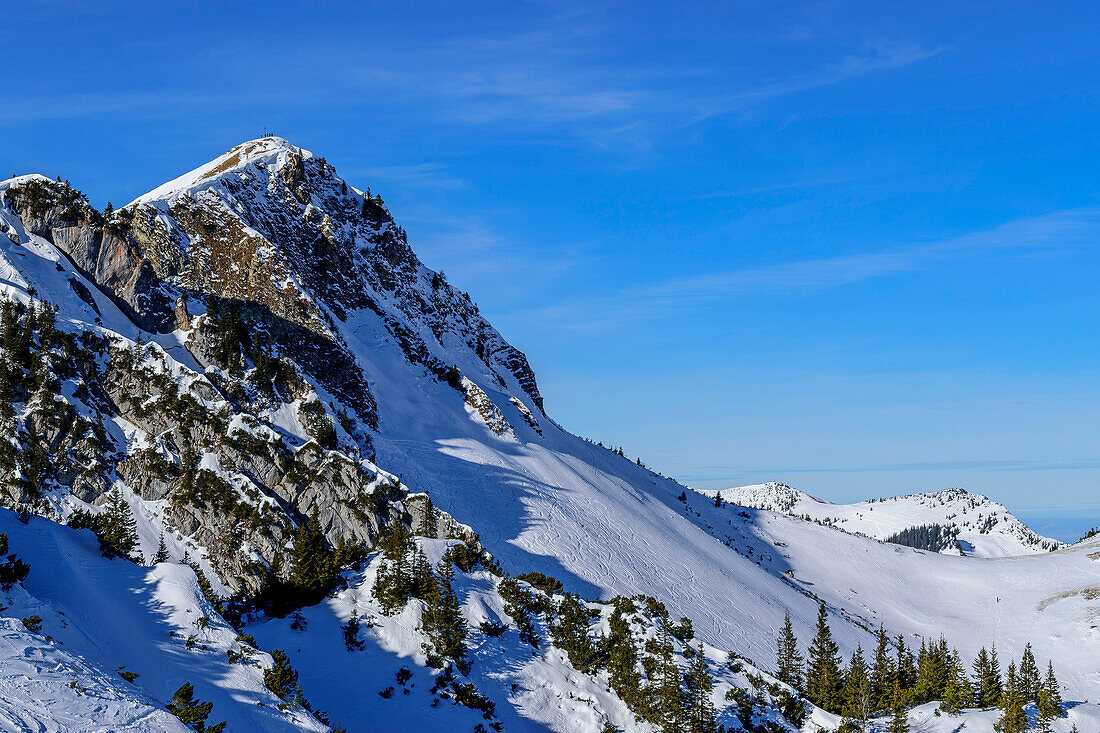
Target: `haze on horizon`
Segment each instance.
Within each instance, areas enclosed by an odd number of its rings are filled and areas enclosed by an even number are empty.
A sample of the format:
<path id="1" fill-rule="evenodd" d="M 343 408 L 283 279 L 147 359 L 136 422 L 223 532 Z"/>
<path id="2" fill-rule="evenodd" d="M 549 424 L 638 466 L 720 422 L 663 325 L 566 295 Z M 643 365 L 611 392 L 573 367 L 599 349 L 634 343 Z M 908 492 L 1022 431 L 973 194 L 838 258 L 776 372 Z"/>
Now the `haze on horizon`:
<path id="1" fill-rule="evenodd" d="M 1100 522 L 1097 316 L 1100 72 L 1094 3 L 930 3 L 911 8 L 867 2 L 687 4 L 483 3 L 476 11 L 441 3 L 221 3 L 215 15 L 181 2 L 96 4 L 29 1 L 7 10 L 0 36 L 12 49 L 2 85 L 0 172 L 60 174 L 99 204 L 119 205 L 267 128 L 329 159 L 348 181 L 382 194 L 424 261 L 470 292 L 490 321 L 532 360 L 551 414 L 568 429 L 614 445 L 688 484 L 710 489 L 776 479 L 836 502 L 957 486 L 989 495 L 1051 535 L 1068 540 Z"/>

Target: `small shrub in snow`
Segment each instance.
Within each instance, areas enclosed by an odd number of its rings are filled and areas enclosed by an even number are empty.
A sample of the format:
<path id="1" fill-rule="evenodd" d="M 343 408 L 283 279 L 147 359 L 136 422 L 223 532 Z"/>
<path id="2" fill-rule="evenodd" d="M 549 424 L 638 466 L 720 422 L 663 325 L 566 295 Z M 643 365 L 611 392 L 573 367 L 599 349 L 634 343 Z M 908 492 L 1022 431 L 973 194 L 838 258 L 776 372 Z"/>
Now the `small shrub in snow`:
<path id="1" fill-rule="evenodd" d="M 193 686 L 189 683 L 184 683 L 173 695 L 167 706 L 168 710 L 185 724 L 201 733 L 220 733 L 224 730 L 225 722 L 210 726 L 205 725 L 214 703 L 195 700 Z"/>
<path id="2" fill-rule="evenodd" d="M 264 671 L 264 683 L 266 687 L 283 700 L 292 700 L 297 693 L 298 679 L 298 674 L 291 664 L 288 656 L 283 649 L 273 649 L 271 653 L 274 662 L 272 667 Z"/>
<path id="3" fill-rule="evenodd" d="M 355 610 L 347 623 L 341 626 L 345 645 L 348 651 L 362 650 L 364 647 L 364 643 L 360 636 L 360 623 L 357 609 Z"/>
<path id="4" fill-rule="evenodd" d="M 23 618 L 22 622 L 26 629 L 34 633 L 40 632 L 42 627 L 42 618 L 36 614 L 28 617 Z"/>
<path id="5" fill-rule="evenodd" d="M 481 631 L 489 637 L 493 638 L 501 636 L 508 628 L 505 624 L 490 620 L 481 621 L 480 627 Z"/>
<path id="6" fill-rule="evenodd" d="M 536 571 L 518 575 L 517 578 L 525 581 L 534 587 L 549 595 L 558 594 L 564 592 L 564 586 L 560 581 L 553 577 Z"/>
<path id="7" fill-rule="evenodd" d="M 7 536 L 0 532 L 0 556 L 4 556 L 0 563 L 0 588 L 6 591 L 10 590 L 12 586 L 23 581 L 29 573 L 30 566 L 18 558 L 14 553 L 8 555 L 9 544 Z"/>

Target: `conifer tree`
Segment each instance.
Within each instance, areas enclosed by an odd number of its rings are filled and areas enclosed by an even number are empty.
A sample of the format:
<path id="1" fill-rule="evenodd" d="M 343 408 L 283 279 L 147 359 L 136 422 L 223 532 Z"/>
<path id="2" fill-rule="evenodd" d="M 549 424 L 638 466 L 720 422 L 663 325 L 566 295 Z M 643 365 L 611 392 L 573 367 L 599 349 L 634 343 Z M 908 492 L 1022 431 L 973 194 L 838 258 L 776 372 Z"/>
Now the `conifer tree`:
<path id="1" fill-rule="evenodd" d="M 957 650 L 952 650 L 949 660 L 941 702 L 941 708 L 947 713 L 957 713 L 964 707 L 969 705 L 974 695 L 969 683 L 964 665 Z"/>
<path id="2" fill-rule="evenodd" d="M 153 563 L 156 564 L 167 562 L 170 558 L 167 550 L 163 532 L 161 532 L 157 551 L 153 559 Z"/>
<path id="3" fill-rule="evenodd" d="M 872 664 L 871 679 L 875 710 L 887 710 L 891 709 L 893 698 L 893 686 L 895 679 L 895 673 L 894 662 L 889 652 L 890 639 L 881 625 L 876 635 L 876 647 Z"/>
<path id="4" fill-rule="evenodd" d="M 318 599 L 326 594 L 335 583 L 337 572 L 334 560 L 334 553 L 328 544 L 320 528 L 317 510 L 313 509 L 309 519 L 295 534 L 291 558 L 293 563 L 289 579 L 292 586 L 304 597 L 311 600 Z"/>
<path id="5" fill-rule="evenodd" d="M 467 663 L 467 651 L 465 645 L 468 632 L 461 610 L 461 604 L 453 588 L 454 576 L 454 565 L 446 557 L 439 563 L 434 579 L 434 588 L 427 601 L 427 608 L 423 617 L 424 629 L 437 655 L 454 660 L 460 670 L 465 671 Z"/>
<path id="6" fill-rule="evenodd" d="M 529 591 L 523 588 L 515 578 L 505 577 L 498 586 L 498 591 L 505 602 L 504 611 L 515 623 L 521 640 L 535 648 L 539 648 L 540 638 L 536 631 L 530 608 L 533 604 L 533 600 Z"/>
<path id="7" fill-rule="evenodd" d="M 1001 697 L 1001 715 L 994 727 L 998 733 L 1024 733 L 1028 727 L 1028 720 L 1025 709 L 1024 693 L 1020 686 L 1014 662 L 1011 662 L 1007 670 Z"/>
<path id="8" fill-rule="evenodd" d="M 296 696 L 298 688 L 298 673 L 292 666 L 288 657 L 283 649 L 274 649 L 270 652 L 273 659 L 273 666 L 265 671 L 263 677 L 265 686 L 283 700 L 290 701 Z"/>
<path id="9" fill-rule="evenodd" d="M 784 625 L 777 639 L 777 669 L 776 678 L 780 681 L 786 683 L 796 690 L 802 690 L 802 677 L 803 659 L 798 648 L 798 642 L 794 633 L 789 611 L 785 615 Z"/>
<path id="10" fill-rule="evenodd" d="M 977 707 L 993 707 L 986 701 L 991 699 L 991 664 L 988 650 L 983 645 L 972 664 L 973 678 L 973 704 Z"/>
<path id="11" fill-rule="evenodd" d="M 1052 663 L 1048 661 L 1048 668 L 1045 679 L 1040 690 L 1038 705 L 1040 715 L 1053 719 L 1063 717 L 1062 702 L 1060 687 L 1055 675 Z"/>
<path id="12" fill-rule="evenodd" d="M 380 542 L 383 558 L 377 573 L 374 591 L 384 614 L 390 615 L 403 608 L 411 594 L 409 564 L 415 545 L 412 535 L 402 522 L 397 522 L 384 533 Z"/>
<path id="13" fill-rule="evenodd" d="M 830 712 L 839 713 L 842 703 L 842 693 L 841 660 L 838 646 L 832 636 L 827 620 L 827 613 L 823 602 L 819 607 L 816 633 L 809 650 L 806 679 L 806 695 L 812 703 Z"/>
<path id="14" fill-rule="evenodd" d="M 895 640 L 896 650 L 896 674 L 899 685 L 903 692 L 907 693 L 915 686 L 917 679 L 917 672 L 912 652 L 908 649 L 902 636 L 898 635 Z"/>
<path id="15" fill-rule="evenodd" d="M 14 585 L 23 581 L 29 573 L 31 567 L 24 562 L 14 553 L 9 554 L 9 541 L 6 534 L 0 532 L 0 588 L 7 592 Z"/>
<path id="16" fill-rule="evenodd" d="M 656 721 L 660 726 L 661 733 L 681 733 L 683 729 L 684 702 L 679 670 L 673 655 L 674 648 L 668 620 L 663 618 L 659 627 L 656 639 L 658 657 L 657 662 L 655 700 Z"/>
<path id="17" fill-rule="evenodd" d="M 609 619 L 609 633 L 605 641 L 608 657 L 608 668 L 610 685 L 619 697 L 633 709 L 637 706 L 640 689 L 640 675 L 637 669 L 638 657 L 629 625 L 620 606 L 617 604 Z"/>
<path id="18" fill-rule="evenodd" d="M 1038 702 L 1039 693 L 1042 686 L 1041 675 L 1029 641 L 1025 646 L 1018 672 L 1018 684 L 1025 703 L 1032 702 Z"/>
<path id="19" fill-rule="evenodd" d="M 578 670 L 588 673 L 594 672 L 599 656 L 588 635 L 589 627 L 594 615 L 574 594 L 565 594 L 556 606 L 556 612 L 550 625 L 550 632 L 555 644 L 566 652 L 570 661 Z"/>
<path id="20" fill-rule="evenodd" d="M 213 726 L 207 726 L 206 721 L 209 716 L 213 706 L 212 702 L 202 703 L 195 699 L 193 685 L 185 683 L 175 691 L 167 706 L 168 710 L 187 726 L 201 733 L 220 733 L 224 728 L 225 722 Z"/>
<path id="21" fill-rule="evenodd" d="M 914 700 L 919 704 L 935 700 L 942 700 L 947 681 L 950 658 L 950 654 L 945 640 L 942 636 L 939 641 L 934 643 L 927 643 L 923 641 L 918 655 L 917 676 L 914 692 Z"/>
<path id="22" fill-rule="evenodd" d="M 97 534 L 104 554 L 110 557 L 117 556 L 129 559 L 137 547 L 138 541 L 136 530 L 136 521 L 129 506 L 118 487 L 109 492 L 105 505 L 106 510 L 99 519 Z"/>
<path id="23" fill-rule="evenodd" d="M 872 699 L 871 684 L 861 645 L 856 650 L 853 654 L 844 675 L 843 714 L 849 720 L 858 721 L 862 728 L 863 723 L 871 716 L 874 706 Z"/>
<path id="24" fill-rule="evenodd" d="M 888 733 L 910 733 L 910 729 L 906 707 L 907 701 L 907 695 L 901 687 L 899 681 L 895 678 L 892 689 L 890 711 L 891 709 L 891 717 L 887 729 Z"/>
<path id="25" fill-rule="evenodd" d="M 1001 703 L 1001 698 L 1003 690 L 1003 682 L 997 649 L 995 644 L 991 646 L 989 661 L 992 686 L 992 693 L 990 707 L 999 707 Z"/>
<path id="26" fill-rule="evenodd" d="M 360 622 L 357 608 L 355 609 L 347 622 L 341 626 L 344 641 L 347 651 L 353 651 L 362 650 L 364 647 L 364 643 L 360 636 Z"/>
<path id="27" fill-rule="evenodd" d="M 686 733 L 718 733 L 715 708 L 712 701 L 713 681 L 708 669 L 702 645 L 700 645 L 692 658 L 691 664 L 684 681 L 686 689 L 684 698 Z"/>

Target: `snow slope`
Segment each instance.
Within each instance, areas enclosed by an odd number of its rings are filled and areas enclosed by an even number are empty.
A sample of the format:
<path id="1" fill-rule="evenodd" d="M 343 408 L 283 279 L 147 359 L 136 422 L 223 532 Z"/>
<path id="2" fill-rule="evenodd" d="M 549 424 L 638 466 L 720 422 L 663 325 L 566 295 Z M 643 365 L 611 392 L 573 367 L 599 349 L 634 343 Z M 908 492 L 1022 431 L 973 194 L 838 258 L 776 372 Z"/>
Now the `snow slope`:
<path id="1" fill-rule="evenodd" d="M 9 510 L 0 510 L 0 531 L 9 536 L 10 550 L 31 566 L 27 579 L 4 595 L 0 625 L 0 730 L 112 731 L 123 730 L 161 731 L 186 729 L 163 708 L 177 688 L 188 682 L 194 685 L 196 699 L 213 702 L 210 724 L 225 720 L 229 730 L 320 731 L 328 729 L 300 710 L 279 711 L 280 700 L 264 687 L 260 667 L 227 663 L 227 651 L 241 649 L 235 633 L 203 598 L 191 568 L 167 562 L 149 568 L 102 557 L 92 532 L 72 530 L 33 515 L 25 525 Z M 30 633 L 18 619 L 36 615 L 42 618 L 41 633 Z M 117 674 L 120 669 L 141 675 L 130 684 Z M 270 667 L 270 657 L 257 652 L 255 660 Z M 187 638 L 194 637 L 192 648 L 187 648 Z"/>
<path id="2" fill-rule="evenodd" d="M 879 539 L 887 539 L 905 529 L 935 524 L 952 526 L 958 530 L 958 544 L 962 554 L 974 557 L 998 557 L 1051 551 L 1062 546 L 1060 542 L 1037 534 L 1009 512 L 1007 508 L 983 495 L 973 494 L 957 488 L 872 500 L 850 504 L 834 504 L 783 484 L 773 482 L 721 490 L 696 490 L 711 498 L 719 494 L 724 501 L 743 506 L 783 512 L 794 516 L 805 517 L 855 533 Z"/>

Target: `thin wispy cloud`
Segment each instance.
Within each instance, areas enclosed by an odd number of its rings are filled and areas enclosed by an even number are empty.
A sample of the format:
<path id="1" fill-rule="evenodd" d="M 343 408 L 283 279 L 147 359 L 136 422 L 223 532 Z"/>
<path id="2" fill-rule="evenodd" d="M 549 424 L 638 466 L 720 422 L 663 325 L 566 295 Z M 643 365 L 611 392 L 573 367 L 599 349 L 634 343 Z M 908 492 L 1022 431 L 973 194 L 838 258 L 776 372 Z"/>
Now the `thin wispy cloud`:
<path id="1" fill-rule="evenodd" d="M 869 44 L 862 52 L 848 54 L 836 60 L 824 63 L 820 68 L 803 75 L 781 78 L 762 84 L 749 85 L 743 88 L 733 88 L 725 94 L 698 101 L 699 111 L 694 123 L 724 114 L 747 111 L 758 105 L 781 98 L 830 87 L 862 78 L 875 73 L 906 67 L 929 59 L 938 54 L 941 49 L 930 49 L 914 43 L 880 41 Z"/>
<path id="2" fill-rule="evenodd" d="M 502 235 L 480 214 L 452 215 L 426 203 L 403 210 L 401 217 L 422 260 L 433 269 L 445 269 L 450 281 L 458 287 L 484 292 L 491 284 L 495 297 L 505 300 L 532 292 L 533 282 L 515 276 L 519 272 L 538 272 L 544 285 L 582 266 L 586 262 L 585 248 L 578 244 L 563 244 L 552 254 L 543 254 L 524 246 L 524 242 Z"/>
<path id="3" fill-rule="evenodd" d="M 1077 460 L 1059 461 L 1024 459 L 978 459 L 910 462 L 869 465 L 843 466 L 822 466 L 746 468 L 742 466 L 715 466 L 699 467 L 694 471 L 679 475 L 680 479 L 688 481 L 730 481 L 731 485 L 746 478 L 774 477 L 786 474 L 830 474 L 897 473 L 949 471 L 954 472 L 1039 472 L 1084 470 L 1088 471 L 1100 469 L 1100 460 Z"/>
<path id="4" fill-rule="evenodd" d="M 838 176 L 832 177 L 802 180 L 776 184 L 752 187 L 728 191 L 714 191 L 684 197 L 684 201 L 701 200 L 730 199 L 755 196 L 763 194 L 814 189 L 866 180 L 863 176 Z"/>
<path id="5" fill-rule="evenodd" d="M 420 188 L 431 188 L 449 190 L 459 190 L 469 188 L 469 181 L 451 175 L 447 164 L 435 162 L 407 165 L 374 166 L 351 169 L 344 174 L 348 177 L 373 186 L 375 181 L 396 185 Z"/>
<path id="6" fill-rule="evenodd" d="M 1100 238 L 1100 209 L 1075 209 L 1010 222 L 992 229 L 934 242 L 923 243 L 883 251 L 797 261 L 761 267 L 703 274 L 623 289 L 612 295 L 580 300 L 511 316 L 519 320 L 526 318 L 558 327 L 584 329 L 614 326 L 633 321 L 664 318 L 743 296 L 791 297 L 864 282 L 876 278 L 934 268 L 962 258 L 980 255 L 1033 255 L 1092 245 Z"/>

